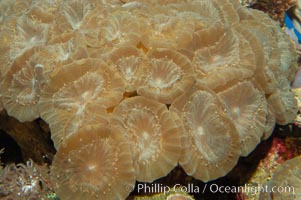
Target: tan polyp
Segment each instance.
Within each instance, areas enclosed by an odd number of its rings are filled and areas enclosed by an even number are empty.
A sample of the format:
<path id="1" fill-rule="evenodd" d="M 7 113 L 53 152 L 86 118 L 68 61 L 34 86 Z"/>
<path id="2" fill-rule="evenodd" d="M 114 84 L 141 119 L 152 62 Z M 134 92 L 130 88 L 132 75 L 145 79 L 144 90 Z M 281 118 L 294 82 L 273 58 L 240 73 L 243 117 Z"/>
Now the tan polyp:
<path id="1" fill-rule="evenodd" d="M 102 43 L 104 46 L 112 48 L 119 47 L 119 45 L 127 45 L 136 46 L 139 42 L 144 40 L 144 32 L 148 29 L 145 24 L 147 24 L 143 18 L 136 16 L 132 13 L 128 11 L 121 11 L 117 13 L 112 13 L 103 23 L 103 27 L 100 32 L 102 40 Z"/>
<path id="2" fill-rule="evenodd" d="M 246 156 L 255 148 L 260 141 L 263 133 L 265 131 L 267 112 L 267 103 L 264 94 L 253 86 L 253 84 L 249 81 L 243 81 L 219 93 L 218 95 L 226 108 L 226 112 L 232 120 L 238 132 L 240 137 L 241 147 L 241 155 Z"/>
<path id="3" fill-rule="evenodd" d="M 288 160 L 276 168 L 273 173 L 271 180 L 270 180 L 266 183 L 268 190 L 269 191 L 261 191 L 259 198 L 259 200 L 267 200 L 265 199 L 280 200 L 284 199 L 287 200 L 296 200 L 300 199 L 301 195 L 301 175 L 300 177 L 301 171 L 300 165 L 301 163 L 301 156 L 298 156 L 289 160 Z M 275 191 L 274 188 L 278 188 Z M 271 192 L 273 188 L 274 192 Z"/>
<path id="4" fill-rule="evenodd" d="M 278 87 L 267 99 L 268 103 L 273 107 L 275 114 L 276 118 L 276 122 L 281 125 L 284 125 L 289 123 L 293 123 L 297 113 L 298 109 L 297 105 L 297 101 L 294 97 L 294 93 L 290 90 L 290 87 L 289 82 L 286 77 L 280 77 L 277 83 Z"/>
<path id="5" fill-rule="evenodd" d="M 221 17 L 224 24 L 229 25 L 235 24 L 235 23 L 239 22 L 239 17 L 237 12 L 236 12 L 232 3 L 233 0 L 213 0 L 215 7 L 217 7 L 217 8 L 219 12 L 222 17 Z"/>
<path id="6" fill-rule="evenodd" d="M 2 99 L 3 104 L 7 111 L 9 115 L 14 117 L 22 122 L 31 121 L 39 117 L 38 104 L 41 89 L 41 85 L 44 80 L 43 74 L 44 66 L 42 59 L 39 57 L 37 55 L 41 48 L 34 48 L 27 51 L 21 56 L 17 58 L 10 68 L 1 84 L 0 88 Z"/>
<path id="7" fill-rule="evenodd" d="M 94 200 L 100 200 L 125 199 L 134 187 L 135 183 L 135 174 L 128 141 L 123 136 L 122 130 L 111 126 L 106 126 L 99 125 L 95 126 L 87 126 L 80 130 L 78 132 L 67 139 L 65 145 L 59 148 L 53 161 L 51 169 L 51 181 L 54 187 L 56 194 L 65 200 L 81 200 L 85 199 Z"/>
<path id="8" fill-rule="evenodd" d="M 140 77 L 143 76 L 143 71 L 142 69 L 146 63 L 146 59 L 141 50 L 134 46 L 131 46 L 125 45 L 113 51 L 109 56 L 109 60 L 113 62 L 116 68 L 124 80 L 126 84 L 125 88 L 126 92 L 132 92 L 136 91 L 139 86 L 140 86 L 142 81 Z"/>
<path id="9" fill-rule="evenodd" d="M 89 124 L 100 123 L 107 117 L 106 109 L 113 107 L 118 104 L 123 97 L 124 89 L 124 82 L 112 65 L 107 65 L 102 59 L 82 59 L 61 67 L 52 75 L 42 91 L 39 107 L 41 117 L 49 124 L 52 134 L 52 138 L 56 147 L 60 145 L 62 141 L 70 135 L 77 132 L 80 127 L 87 123 Z"/>
<path id="10" fill-rule="evenodd" d="M 72 0 L 69 0 L 65 1 L 60 1 L 58 5 L 58 12 L 56 12 L 55 20 L 57 24 L 56 25 L 56 29 L 61 33 L 68 32 L 70 33 L 74 31 L 79 30 L 84 23 L 85 17 L 90 13 L 93 8 L 92 0 L 86 0 L 80 1 Z"/>
<path id="11" fill-rule="evenodd" d="M 167 175 L 177 164 L 181 153 L 182 153 L 183 143 L 182 134 L 174 117 L 168 110 L 164 104 L 142 97 L 137 96 L 137 97 L 128 98 L 124 100 L 117 106 L 113 112 L 113 119 L 112 124 L 117 124 L 124 129 L 124 131 L 130 143 L 136 176 L 138 181 L 151 182 L 154 180 Z"/>
<path id="12" fill-rule="evenodd" d="M 184 126 L 184 133 L 188 138 L 189 146 L 180 161 L 180 165 L 182 166 L 186 173 L 196 178 L 206 182 L 220 177 L 225 175 L 235 166 L 240 154 L 240 144 L 239 137 L 232 120 L 223 113 L 223 108 L 219 99 L 213 92 L 203 87 L 196 86 L 176 100 L 170 107 L 171 112 L 175 112 L 179 117 L 181 119 Z"/>
<path id="13" fill-rule="evenodd" d="M 264 24 L 254 20 L 244 20 L 240 25 L 244 26 L 252 32 L 260 42 L 263 50 L 265 63 L 262 67 L 257 69 L 257 73 L 255 75 L 255 84 L 259 83 L 260 87 L 264 90 L 265 93 L 270 94 L 276 87 L 277 82 L 276 84 L 275 70 L 272 69 L 274 64 L 278 65 L 278 60 L 277 62 L 278 56 L 278 51 L 276 46 L 277 44 L 275 40 L 273 40 L 274 36 L 272 35 L 274 35 L 271 29 Z"/>
<path id="14" fill-rule="evenodd" d="M 197 42 L 205 41 L 207 47 L 201 45 L 200 48 L 195 51 L 192 59 L 196 78 L 197 80 L 211 89 L 215 91 L 219 91 L 238 81 L 241 81 L 252 77 L 255 71 L 255 67 L 253 63 L 244 62 L 244 54 L 246 49 L 242 50 L 238 35 L 236 35 L 230 29 L 220 28 L 216 30 L 222 33 L 214 35 L 217 38 L 211 37 L 210 40 L 206 40 L 206 38 L 211 36 L 205 31 L 200 31 L 195 38 Z"/>
<path id="15" fill-rule="evenodd" d="M 272 134 L 274 130 L 276 124 L 276 120 L 274 108 L 270 105 L 268 103 L 267 118 L 266 123 L 265 130 L 262 137 L 262 140 L 267 140 Z"/>
<path id="16" fill-rule="evenodd" d="M 140 87 L 138 88 L 137 93 L 142 96 L 153 99 L 165 104 L 169 104 L 173 102 L 177 97 L 184 93 L 184 91 L 191 87 L 194 83 L 193 70 L 191 63 L 187 57 L 175 51 L 167 49 L 156 49 L 156 50 L 149 52 L 147 61 L 146 65 L 142 74 L 142 80 L 144 80 Z"/>

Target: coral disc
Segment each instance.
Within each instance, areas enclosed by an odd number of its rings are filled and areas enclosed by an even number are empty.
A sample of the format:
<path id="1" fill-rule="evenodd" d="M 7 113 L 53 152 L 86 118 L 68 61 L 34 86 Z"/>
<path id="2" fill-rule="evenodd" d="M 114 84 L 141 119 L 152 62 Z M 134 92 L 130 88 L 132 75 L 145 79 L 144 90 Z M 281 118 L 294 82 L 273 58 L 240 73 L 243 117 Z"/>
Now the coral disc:
<path id="1" fill-rule="evenodd" d="M 150 182 L 160 177 L 167 175 L 169 171 L 177 165 L 182 149 L 182 138 L 179 126 L 175 121 L 174 117 L 167 109 L 165 105 L 158 102 L 141 97 L 134 97 L 125 100 L 114 109 L 113 116 L 116 119 L 111 123 L 118 124 L 125 129 L 125 133 L 131 145 L 132 156 L 137 177 L 137 180 Z"/>
<path id="2" fill-rule="evenodd" d="M 133 188 L 135 183 L 135 174 L 130 152 L 129 144 L 124 138 L 121 130 L 115 127 L 93 126 L 83 128 L 75 135 L 69 138 L 65 145 L 59 148 L 52 165 L 51 172 L 52 181 L 54 184 L 56 193 L 64 200 L 73 199 L 83 200 L 84 199 L 100 199 L 104 200 L 121 199 L 125 199 L 131 190 L 128 188 Z"/>

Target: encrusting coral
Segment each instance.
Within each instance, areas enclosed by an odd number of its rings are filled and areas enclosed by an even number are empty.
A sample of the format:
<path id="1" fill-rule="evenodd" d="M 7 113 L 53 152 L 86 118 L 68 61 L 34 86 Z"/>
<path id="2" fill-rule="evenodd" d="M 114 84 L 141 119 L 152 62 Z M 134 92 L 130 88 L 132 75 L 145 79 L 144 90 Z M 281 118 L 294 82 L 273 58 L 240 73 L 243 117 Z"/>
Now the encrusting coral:
<path id="1" fill-rule="evenodd" d="M 278 24 L 261 12 L 243 7 L 238 0 L 162 0 L 123 1 L 71 0 L 63 1 L 16 0 L 12 1 L 1 1 L 0 53 L 0 93 L 1 103 L 8 114 L 22 122 L 31 121 L 40 117 L 49 124 L 54 144 L 58 151 L 55 157 L 51 173 L 56 190 L 63 199 L 79 199 L 88 198 L 121 199 L 126 197 L 130 191 L 125 189 L 137 180 L 150 182 L 166 174 L 179 163 L 189 175 L 204 181 L 209 181 L 225 175 L 235 166 L 239 157 L 248 155 L 262 140 L 268 138 L 272 131 L 276 122 L 282 125 L 293 122 L 297 111 L 296 101 L 290 87 L 297 70 L 296 55 L 294 45 L 280 28 Z M 106 163 L 114 168 L 109 169 Z"/>

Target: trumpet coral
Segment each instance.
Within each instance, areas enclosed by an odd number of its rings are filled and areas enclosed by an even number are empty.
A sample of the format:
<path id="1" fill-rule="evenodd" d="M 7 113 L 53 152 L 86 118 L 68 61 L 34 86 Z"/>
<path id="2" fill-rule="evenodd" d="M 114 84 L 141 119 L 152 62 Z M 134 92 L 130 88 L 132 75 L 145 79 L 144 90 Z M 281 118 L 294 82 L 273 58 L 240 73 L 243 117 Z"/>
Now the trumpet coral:
<path id="1" fill-rule="evenodd" d="M 158 101 L 166 104 L 170 104 L 179 96 L 184 93 L 185 89 L 190 88 L 194 82 L 192 65 L 188 58 L 182 55 L 177 52 L 166 49 L 160 49 L 149 52 L 148 62 L 145 63 L 146 67 L 141 76 L 145 81 L 141 83 L 137 90 L 138 94 Z"/>
<path id="2" fill-rule="evenodd" d="M 87 131 L 83 134 L 81 130 L 91 126 L 109 126 L 124 136 L 132 148 L 119 160 L 133 162 L 136 180 L 151 181 L 165 175 L 179 162 L 188 174 L 204 181 L 209 181 L 225 175 L 234 167 L 239 157 L 248 155 L 260 141 L 270 135 L 276 122 L 281 125 L 293 122 L 297 111 L 296 101 L 290 87 L 297 71 L 296 56 L 293 44 L 277 24 L 264 14 L 241 6 L 239 0 L 174 0 L 170 1 L 146 0 L 103 1 L 87 0 L 48 1 L 45 5 L 38 0 L 25 1 L 15 0 L 15 4 L 1 2 L 0 57 L 1 63 L 0 78 L 1 76 L 0 97 L 5 110 L 20 121 L 31 121 L 40 116 L 49 124 L 53 140 L 58 152 L 52 170 L 53 180 L 58 183 L 56 189 L 63 197 L 68 198 L 64 191 L 94 198 L 102 195 L 98 191 L 108 191 L 106 185 L 92 178 L 84 178 L 86 170 L 85 155 L 79 148 L 93 150 L 92 145 L 96 145 L 94 153 L 102 150 L 107 144 L 98 138 L 109 137 L 102 128 L 98 134 Z M 63 180 L 55 178 L 56 173 L 70 175 L 75 181 L 88 180 L 89 186 L 72 187 Z M 76 163 L 66 161 L 67 157 L 77 158 L 73 152 L 77 152 L 83 162 L 76 167 L 77 171 L 57 167 L 61 159 L 74 167 Z M 111 199 L 125 198 L 127 193 L 116 183 L 122 194 L 108 192 Z M 84 147 L 77 146 L 71 147 L 78 138 L 82 138 Z M 113 142 L 110 150 L 118 152 L 117 143 Z"/>
<path id="3" fill-rule="evenodd" d="M 183 123 L 185 131 L 188 136 L 189 144 L 190 148 L 187 148 L 180 160 L 180 164 L 188 174 L 204 181 L 215 179 L 226 174 L 231 169 L 234 167 L 240 154 L 240 146 L 239 137 L 234 125 L 230 119 L 224 114 L 224 109 L 218 97 L 212 92 L 203 88 L 195 86 L 191 91 L 186 93 L 179 98 L 171 105 L 170 110 L 178 114 Z M 222 143 L 224 145 L 218 145 Z"/>
<path id="4" fill-rule="evenodd" d="M 116 119 L 111 122 L 125 129 L 127 137 L 130 142 L 136 175 L 137 180 L 151 182 L 160 177 L 167 175 L 177 164 L 181 154 L 181 149 L 184 145 L 179 126 L 175 122 L 174 117 L 168 110 L 165 105 L 148 99 L 143 97 L 133 97 L 125 100 L 116 107 L 113 112 L 113 117 Z"/>
<path id="5" fill-rule="evenodd" d="M 143 53 L 134 46 L 126 45 L 124 45 L 117 49 L 112 52 L 109 56 L 109 60 L 114 63 L 120 74 L 124 80 L 126 85 L 125 87 L 125 91 L 127 92 L 131 92 L 136 91 L 141 82 L 141 78 L 138 77 L 140 77 L 142 72 L 143 64 L 145 60 Z"/>
<path id="6" fill-rule="evenodd" d="M 10 115 L 14 116 L 20 120 L 21 122 L 34 120 L 39 117 L 38 106 L 39 97 L 43 71 L 43 65 L 39 61 L 39 57 L 33 53 L 36 49 L 32 49 L 32 51 L 28 51 L 21 56 L 18 57 L 13 64 L 10 69 L 7 73 L 0 89 L 2 94 L 2 101 L 5 106 L 7 111 Z"/>
<path id="7" fill-rule="evenodd" d="M 78 129 L 88 123 L 100 123 L 105 117 L 107 109 L 118 104 L 122 97 L 124 89 L 124 83 L 116 69 L 99 59 L 83 59 L 64 66 L 59 69 L 51 80 L 47 84 L 44 88 L 39 103 L 39 108 L 41 116 L 50 126 L 52 133 L 52 138 L 56 147 L 57 147 L 68 137 L 72 134 L 77 132 Z M 91 116 L 91 112 L 95 112 Z M 72 76 L 67 75 L 72 73 Z"/>
<path id="8" fill-rule="evenodd" d="M 271 180 L 265 183 L 268 190 L 261 191 L 259 198 L 261 200 L 276 200 L 281 199 L 294 200 L 299 199 L 301 195 L 301 186 L 300 188 L 301 178 L 300 173 L 301 169 L 300 164 L 301 160 L 301 156 L 297 156 L 297 157 L 291 159 L 285 162 L 276 169 L 272 176 Z"/>
<path id="9" fill-rule="evenodd" d="M 65 145 L 61 145 L 52 164 L 51 175 L 57 194 L 63 199 L 104 199 L 108 200 L 113 199 L 125 199 L 131 190 L 128 188 L 133 188 L 135 183 L 135 175 L 128 142 L 124 137 L 120 129 L 112 127 L 107 127 L 99 125 L 101 126 L 93 126 L 82 129 L 75 135 L 70 136 Z M 73 194 L 76 193 L 76 198 Z"/>
<path id="10" fill-rule="evenodd" d="M 235 126 L 240 136 L 241 144 L 241 154 L 244 156 L 248 155 L 255 147 L 260 141 L 265 129 L 266 124 L 267 110 L 267 103 L 265 99 L 264 94 L 256 89 L 250 82 L 243 81 L 219 93 L 218 94 L 226 108 L 231 119 L 235 122 Z"/>

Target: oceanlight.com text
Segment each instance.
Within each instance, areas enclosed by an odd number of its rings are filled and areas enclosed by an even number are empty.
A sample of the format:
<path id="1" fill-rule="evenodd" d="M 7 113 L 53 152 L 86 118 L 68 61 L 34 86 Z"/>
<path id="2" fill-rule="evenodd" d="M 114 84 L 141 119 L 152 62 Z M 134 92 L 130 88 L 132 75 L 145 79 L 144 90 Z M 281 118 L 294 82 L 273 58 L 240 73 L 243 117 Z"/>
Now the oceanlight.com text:
<path id="1" fill-rule="evenodd" d="M 239 194 L 237 193 L 242 193 L 257 194 L 262 192 L 265 193 L 295 193 L 295 188 L 291 186 L 275 186 L 269 187 L 266 185 L 259 185 L 261 184 L 256 185 L 246 184 L 242 186 L 233 186 L 213 184 L 205 184 L 201 186 L 200 185 L 190 184 L 184 186 L 179 184 L 176 184 L 172 187 L 157 183 L 150 184 L 146 184 L 140 183 L 137 188 L 139 194 L 140 193 L 162 193 L 167 194 L 171 191 L 175 191 L 175 190 L 192 194 L 205 193 L 228 193 L 226 194 L 234 193 Z"/>
<path id="2" fill-rule="evenodd" d="M 264 185 L 257 184 L 257 185 L 246 184 L 243 186 L 224 186 L 215 184 L 211 184 L 209 187 L 209 191 L 212 193 L 248 193 L 252 194 L 263 193 L 293 193 L 295 192 L 294 187 L 290 186 L 275 186 L 269 187 L 266 185 L 262 186 Z M 206 187 L 206 183 L 205 186 L 203 187 Z"/>

